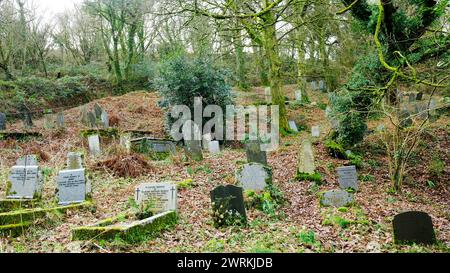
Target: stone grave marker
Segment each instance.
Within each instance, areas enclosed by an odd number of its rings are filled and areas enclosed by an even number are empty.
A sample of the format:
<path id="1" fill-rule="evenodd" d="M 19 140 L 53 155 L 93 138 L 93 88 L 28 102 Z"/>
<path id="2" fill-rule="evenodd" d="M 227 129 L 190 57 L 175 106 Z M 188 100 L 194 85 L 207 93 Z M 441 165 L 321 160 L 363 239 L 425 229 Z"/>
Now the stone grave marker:
<path id="1" fill-rule="evenodd" d="M 291 130 L 297 133 L 299 132 L 298 129 L 297 125 L 296 125 L 295 121 L 289 121 L 289 126 Z"/>
<path id="2" fill-rule="evenodd" d="M 212 137 L 210 133 L 203 135 L 202 140 L 203 149 L 206 150 L 210 149 L 209 148 L 209 144 L 212 140 Z"/>
<path id="3" fill-rule="evenodd" d="M 327 106 L 325 110 L 325 115 L 328 119 L 329 118 L 332 112 L 332 108 L 329 106 Z"/>
<path id="4" fill-rule="evenodd" d="M 209 142 L 209 152 L 212 154 L 216 154 L 220 153 L 220 145 L 219 141 L 213 141 Z"/>
<path id="5" fill-rule="evenodd" d="M 34 126 L 32 118 L 32 115 L 29 109 L 25 109 L 24 116 L 24 121 L 23 119 L 25 129 L 30 129 Z"/>
<path id="6" fill-rule="evenodd" d="M 357 171 L 355 166 L 343 166 L 345 167 L 340 167 L 336 169 L 338 174 L 339 179 L 338 177 L 339 184 L 341 189 L 345 190 L 350 188 L 356 190 L 358 190 L 358 182 Z"/>
<path id="7" fill-rule="evenodd" d="M 92 135 L 88 137 L 88 141 L 90 153 L 95 156 L 99 155 L 101 152 L 100 144 L 100 140 L 99 135 Z"/>
<path id="8" fill-rule="evenodd" d="M 270 103 L 272 102 L 272 98 L 271 87 L 266 87 L 265 90 L 265 96 L 266 102 Z"/>
<path id="9" fill-rule="evenodd" d="M 409 93 L 408 97 L 409 95 L 409 100 L 410 104 L 411 102 L 415 102 L 416 100 L 416 96 L 418 96 L 414 93 Z"/>
<path id="10" fill-rule="evenodd" d="M 272 170 L 268 167 L 264 165 L 257 163 L 250 163 L 245 165 L 236 171 L 236 180 L 239 186 L 242 186 L 245 190 L 264 191 L 268 184 L 272 184 Z"/>
<path id="11" fill-rule="evenodd" d="M 34 199 L 40 197 L 42 192 L 43 184 L 43 174 L 40 168 L 37 164 L 36 156 L 25 156 L 17 160 L 16 165 L 11 168 L 11 172 L 9 178 L 9 186 L 6 193 L 8 199 Z"/>
<path id="12" fill-rule="evenodd" d="M 84 168 L 83 163 L 83 154 L 78 152 L 69 152 L 67 156 L 67 163 L 66 163 L 68 171 L 69 170 L 75 170 L 82 169 Z"/>
<path id="13" fill-rule="evenodd" d="M 332 190 L 324 193 L 321 199 L 321 204 L 324 206 L 330 207 L 329 206 L 338 208 L 347 206 L 354 202 L 354 198 L 352 194 L 347 192 L 348 191 L 340 190 Z"/>
<path id="14" fill-rule="evenodd" d="M 124 148 L 126 151 L 130 152 L 131 150 L 131 134 L 127 134 L 122 134 L 120 137 L 120 146 Z"/>
<path id="15" fill-rule="evenodd" d="M 2 130 L 6 130 L 6 115 L 4 113 L 0 112 L 0 131 Z"/>
<path id="16" fill-rule="evenodd" d="M 55 126 L 55 121 L 53 113 L 54 112 L 50 109 L 46 109 L 48 110 L 44 110 L 44 128 L 47 129 L 53 129 Z"/>
<path id="17" fill-rule="evenodd" d="M 324 80 L 320 80 L 319 83 L 319 88 L 321 91 L 325 91 L 326 89 L 325 83 Z"/>
<path id="18" fill-rule="evenodd" d="M 81 123 L 87 126 L 89 126 L 90 122 L 88 116 L 88 112 L 89 112 L 86 105 L 85 105 L 81 107 L 80 111 L 80 115 Z"/>
<path id="19" fill-rule="evenodd" d="M 305 140 L 302 144 L 299 156 L 298 171 L 300 173 L 309 174 L 311 175 L 315 173 L 315 163 L 313 150 L 311 142 L 309 140 Z"/>
<path id="20" fill-rule="evenodd" d="M 101 117 L 104 111 L 98 103 L 97 102 L 94 106 L 94 112 L 95 116 L 97 119 L 101 119 Z"/>
<path id="21" fill-rule="evenodd" d="M 295 93 L 295 97 L 297 102 L 301 102 L 302 100 L 302 91 L 300 90 L 296 90 Z"/>
<path id="22" fill-rule="evenodd" d="M 150 205 L 151 209 L 150 209 L 154 214 L 170 211 L 177 211 L 177 188 L 175 184 L 169 183 L 145 183 L 147 184 L 142 184 L 137 187 L 135 193 L 135 199 L 136 203 L 145 206 Z"/>
<path id="23" fill-rule="evenodd" d="M 313 91 L 314 91 L 318 89 L 317 82 L 316 81 L 312 81 L 311 83 L 311 87 Z"/>
<path id="24" fill-rule="evenodd" d="M 434 244 L 436 240 L 435 234 L 431 217 L 427 213 L 416 211 L 410 211 L 399 214 L 395 216 L 393 221 L 394 237 L 395 244 L 412 243 L 423 244 L 427 245 Z"/>
<path id="25" fill-rule="evenodd" d="M 255 141 L 250 141 L 246 144 L 246 148 L 247 162 L 250 163 L 257 163 L 265 165 L 268 165 L 267 160 L 267 155 L 266 151 L 261 151 L 261 142 L 257 140 Z"/>
<path id="26" fill-rule="evenodd" d="M 416 100 L 419 101 L 421 101 L 423 98 L 423 94 L 425 93 L 421 92 L 418 92 L 416 96 Z"/>
<path id="27" fill-rule="evenodd" d="M 81 203 L 86 201 L 87 190 L 87 186 L 85 174 L 85 169 L 70 169 L 60 171 L 57 179 L 58 189 L 58 197 L 60 205 L 67 205 L 77 203 Z"/>
<path id="28" fill-rule="evenodd" d="M 188 157 L 194 160 L 199 161 L 203 160 L 202 145 L 202 141 L 198 140 L 187 140 L 189 141 L 185 141 L 185 152 Z"/>
<path id="29" fill-rule="evenodd" d="M 232 185 L 223 186 L 221 185 L 213 190 L 210 195 L 211 197 L 211 201 L 213 205 L 214 219 L 216 226 L 223 226 L 230 216 L 235 216 L 242 217 L 243 220 L 246 221 L 246 213 L 243 194 L 243 188 Z M 222 219 L 221 215 L 216 215 L 221 213 L 224 217 Z"/>
<path id="30" fill-rule="evenodd" d="M 318 126 L 313 126 L 311 130 L 313 138 L 314 137 L 320 137 L 320 127 Z"/>
<path id="31" fill-rule="evenodd" d="M 57 112 L 56 119 L 56 124 L 57 128 L 61 129 L 65 127 L 65 117 L 63 112 L 59 112 L 58 114 Z"/>
<path id="32" fill-rule="evenodd" d="M 87 123 L 89 127 L 95 127 L 97 125 L 97 121 L 94 113 L 89 111 L 87 114 L 87 118 L 88 122 Z"/>
<path id="33" fill-rule="evenodd" d="M 174 143 L 170 141 L 158 140 L 148 140 L 148 144 L 149 144 L 151 150 L 155 152 L 160 153 L 170 152 L 171 154 L 175 154 L 176 152 L 175 144 Z"/>
<path id="34" fill-rule="evenodd" d="M 106 111 L 102 111 L 101 115 L 100 116 L 101 123 L 104 128 L 109 128 L 109 116 L 107 112 Z"/>
<path id="35" fill-rule="evenodd" d="M 401 110 L 399 114 L 400 123 L 400 127 L 404 128 L 412 126 L 413 122 L 410 112 L 405 108 L 406 109 Z"/>

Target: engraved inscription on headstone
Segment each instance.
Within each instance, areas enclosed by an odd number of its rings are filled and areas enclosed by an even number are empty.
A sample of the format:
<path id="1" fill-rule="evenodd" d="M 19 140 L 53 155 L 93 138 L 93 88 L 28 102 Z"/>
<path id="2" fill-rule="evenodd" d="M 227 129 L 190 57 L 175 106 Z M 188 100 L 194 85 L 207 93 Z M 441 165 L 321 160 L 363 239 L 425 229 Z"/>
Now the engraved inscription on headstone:
<path id="1" fill-rule="evenodd" d="M 142 184 L 137 187 L 135 193 L 135 201 L 139 204 L 147 206 L 150 206 L 150 210 L 154 213 L 160 213 L 168 211 L 177 211 L 177 188 L 174 184 L 170 183 L 149 183 L 145 184 Z"/>
<path id="2" fill-rule="evenodd" d="M 99 135 L 92 135 L 88 137 L 88 141 L 90 153 L 95 156 L 99 155 L 101 153 L 100 142 Z"/>
<path id="3" fill-rule="evenodd" d="M 355 166 L 346 166 L 342 167 L 336 168 L 339 178 L 338 177 L 340 188 L 345 190 L 350 188 L 356 190 L 358 190 L 358 182 L 357 171 Z"/>
<path id="4" fill-rule="evenodd" d="M 249 163 L 251 164 L 246 164 L 240 169 L 236 171 L 236 180 L 239 186 L 241 186 L 246 190 L 263 191 L 268 184 L 272 183 L 272 173 L 269 167 L 263 165 L 258 163 Z"/>
<path id="5" fill-rule="evenodd" d="M 78 169 L 76 170 L 66 170 L 60 171 L 57 179 L 58 187 L 58 197 L 60 205 L 67 205 L 75 203 L 81 203 L 86 201 L 86 195 L 87 191 L 85 173 L 85 169 Z"/>
<path id="6" fill-rule="evenodd" d="M 42 191 L 43 185 L 43 175 L 41 170 L 39 166 L 37 166 L 37 161 L 35 156 L 27 156 L 17 160 L 17 165 L 11 168 L 11 172 L 9 178 L 9 186 L 6 193 L 8 199 L 32 199 L 40 197 Z"/>

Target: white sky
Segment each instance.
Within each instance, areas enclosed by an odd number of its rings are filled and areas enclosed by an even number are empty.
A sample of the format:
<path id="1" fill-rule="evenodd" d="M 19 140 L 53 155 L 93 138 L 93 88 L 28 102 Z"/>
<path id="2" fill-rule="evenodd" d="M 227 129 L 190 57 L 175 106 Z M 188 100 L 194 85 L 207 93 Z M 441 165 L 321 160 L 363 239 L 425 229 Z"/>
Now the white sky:
<path id="1" fill-rule="evenodd" d="M 67 9 L 72 9 L 75 3 L 80 3 L 83 1 L 81 0 L 30 0 L 28 1 L 32 1 L 37 8 L 38 12 L 38 14 L 44 17 L 48 20 L 50 20 L 57 14 Z"/>

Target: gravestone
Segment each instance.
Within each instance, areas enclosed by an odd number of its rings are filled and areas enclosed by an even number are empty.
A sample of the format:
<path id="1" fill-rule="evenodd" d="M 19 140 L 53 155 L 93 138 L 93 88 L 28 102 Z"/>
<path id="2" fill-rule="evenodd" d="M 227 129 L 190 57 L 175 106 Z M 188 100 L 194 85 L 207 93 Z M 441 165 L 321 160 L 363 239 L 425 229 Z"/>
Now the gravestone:
<path id="1" fill-rule="evenodd" d="M 34 126 L 32 118 L 32 115 L 29 109 L 25 109 L 24 116 L 24 121 L 23 119 L 25 129 L 30 129 Z"/>
<path id="2" fill-rule="evenodd" d="M 122 134 L 120 137 L 120 146 L 124 148 L 127 152 L 130 152 L 131 150 L 131 134 Z"/>
<path id="3" fill-rule="evenodd" d="M 94 106 L 94 112 L 95 116 L 97 119 L 101 119 L 101 117 L 104 111 L 98 103 L 97 102 Z"/>
<path id="4" fill-rule="evenodd" d="M 409 102 L 412 103 L 410 102 L 415 102 L 416 98 L 417 95 L 414 93 L 409 93 Z"/>
<path id="5" fill-rule="evenodd" d="M 250 163 L 246 164 L 236 171 L 236 180 L 239 186 L 241 186 L 246 190 L 260 191 L 264 191 L 268 184 L 272 184 L 272 170 L 268 167 L 264 165 L 257 163 Z"/>
<path id="6" fill-rule="evenodd" d="M 66 165 L 68 170 L 74 170 L 83 169 L 83 155 L 82 153 L 74 152 L 69 152 L 67 156 L 67 161 Z"/>
<path id="7" fill-rule="evenodd" d="M 90 153 L 95 156 L 99 155 L 101 152 L 100 144 L 100 140 L 99 135 L 92 135 L 88 137 L 88 141 L 89 149 Z"/>
<path id="8" fill-rule="evenodd" d="M 345 167 L 340 167 L 336 169 L 338 174 L 338 179 L 340 187 L 340 188 L 345 190 L 350 188 L 356 190 L 358 190 L 358 182 L 357 171 L 355 166 L 343 166 Z"/>
<path id="9" fill-rule="evenodd" d="M 187 140 L 189 141 L 185 141 L 185 152 L 188 157 L 194 160 L 199 161 L 203 160 L 202 147 L 202 141 L 198 140 Z"/>
<path id="10" fill-rule="evenodd" d="M 56 119 L 56 124 L 57 128 L 61 129 L 65 127 L 65 119 L 64 114 L 63 112 L 59 112 L 58 114 L 57 112 Z"/>
<path id="11" fill-rule="evenodd" d="M 37 162 L 36 156 L 25 156 L 17 160 L 16 165 L 11 168 L 11 173 L 10 173 L 8 186 L 6 194 L 8 199 L 34 199 L 40 197 L 42 192 L 43 184 L 43 174 Z"/>
<path id="12" fill-rule="evenodd" d="M 413 122 L 410 112 L 406 109 L 404 109 L 400 111 L 399 116 L 400 123 L 400 127 L 404 128 L 412 126 Z"/>
<path id="13" fill-rule="evenodd" d="M 158 140 L 147 140 L 148 142 L 148 144 L 151 150 L 158 153 L 163 153 L 170 152 L 171 154 L 175 154 L 176 152 L 176 148 L 174 143 L 170 141 Z"/>
<path id="14" fill-rule="evenodd" d="M 135 199 L 136 203 L 140 205 L 145 206 L 149 205 L 151 207 L 150 209 L 154 214 L 170 211 L 177 211 L 177 188 L 174 184 L 170 183 L 145 183 L 147 184 L 142 184 L 137 187 L 135 193 Z"/>
<path id="15" fill-rule="evenodd" d="M 232 215 L 236 216 L 241 217 L 246 221 L 246 213 L 243 194 L 243 188 L 232 185 L 228 185 L 226 186 L 220 186 L 214 189 L 210 194 L 214 212 L 214 218 L 216 226 L 222 226 L 228 221 L 227 217 Z M 223 214 L 224 217 L 220 217 L 222 216 L 216 214 Z"/>
<path id="16" fill-rule="evenodd" d="M 87 121 L 88 119 L 87 125 L 90 127 L 95 127 L 97 123 L 97 121 L 94 113 L 89 111 L 87 114 Z"/>
<path id="17" fill-rule="evenodd" d="M 328 119 L 329 118 L 332 112 L 332 108 L 329 106 L 327 106 L 325 110 L 325 115 Z"/>
<path id="18" fill-rule="evenodd" d="M 266 151 L 261 151 L 261 142 L 257 140 L 253 141 L 249 141 L 246 145 L 246 149 L 247 161 L 249 163 L 257 163 L 265 165 L 268 165 L 267 160 L 267 155 Z"/>
<path id="19" fill-rule="evenodd" d="M 399 214 L 395 216 L 393 221 L 394 237 L 395 244 L 412 243 L 429 245 L 435 243 L 436 239 L 432 221 L 431 217 L 427 213 L 416 211 L 412 211 Z"/>
<path id="20" fill-rule="evenodd" d="M 299 173 L 309 174 L 311 175 L 315 173 L 315 163 L 312 145 L 310 141 L 309 140 L 305 140 L 302 144 L 300 151 L 299 157 L 298 170 Z"/>
<path id="21" fill-rule="evenodd" d="M 311 130 L 312 136 L 315 137 L 320 137 L 320 127 L 318 126 L 313 126 Z"/>
<path id="22" fill-rule="evenodd" d="M 302 100 L 302 91 L 300 90 L 296 90 L 295 93 L 295 97 L 297 102 L 301 102 Z"/>
<path id="23" fill-rule="evenodd" d="M 102 127 L 105 128 L 109 128 L 109 116 L 107 112 L 106 111 L 102 111 L 100 118 Z"/>
<path id="24" fill-rule="evenodd" d="M 205 150 L 209 149 L 209 144 L 212 140 L 212 137 L 210 133 L 203 135 L 202 140 L 203 149 Z"/>
<path id="25" fill-rule="evenodd" d="M 0 112 L 0 131 L 2 130 L 6 130 L 6 115 L 4 113 Z"/>
<path id="26" fill-rule="evenodd" d="M 352 194 L 346 191 L 342 190 L 332 190 L 324 193 L 321 199 L 321 205 L 329 207 L 329 206 L 339 208 L 348 206 L 354 202 L 354 198 Z"/>
<path id="27" fill-rule="evenodd" d="M 296 125 L 295 121 L 289 121 L 289 126 L 292 131 L 297 133 L 299 132 L 298 129 L 297 125 Z"/>
<path id="28" fill-rule="evenodd" d="M 85 125 L 85 126 L 89 126 L 90 123 L 88 115 L 89 111 L 88 112 L 87 106 L 82 106 L 80 110 L 80 115 L 81 123 Z"/>
<path id="29" fill-rule="evenodd" d="M 317 82 L 316 81 L 312 81 L 311 83 L 311 87 L 313 91 L 314 91 L 318 89 Z"/>
<path id="30" fill-rule="evenodd" d="M 320 80 L 319 83 L 319 88 L 321 91 L 325 91 L 326 89 L 325 83 L 324 80 Z"/>
<path id="31" fill-rule="evenodd" d="M 44 128 L 47 129 L 53 129 L 55 126 L 55 122 L 53 112 L 51 109 L 47 109 L 49 110 L 44 110 Z"/>
<path id="32" fill-rule="evenodd" d="M 419 101 L 421 101 L 423 98 L 423 94 L 425 93 L 421 92 L 418 92 L 416 96 L 416 100 Z"/>
<path id="33" fill-rule="evenodd" d="M 438 102 L 434 99 L 431 99 L 429 105 L 429 110 L 431 115 L 436 115 L 437 103 Z"/>
<path id="34" fill-rule="evenodd" d="M 86 201 L 87 189 L 85 174 L 85 169 L 71 169 L 60 171 L 57 180 L 59 205 L 67 205 L 71 204 L 80 203 Z"/>
<path id="35" fill-rule="evenodd" d="M 209 152 L 214 155 L 215 154 L 221 153 L 220 152 L 220 146 L 219 141 L 212 141 L 210 142 L 209 143 Z"/>

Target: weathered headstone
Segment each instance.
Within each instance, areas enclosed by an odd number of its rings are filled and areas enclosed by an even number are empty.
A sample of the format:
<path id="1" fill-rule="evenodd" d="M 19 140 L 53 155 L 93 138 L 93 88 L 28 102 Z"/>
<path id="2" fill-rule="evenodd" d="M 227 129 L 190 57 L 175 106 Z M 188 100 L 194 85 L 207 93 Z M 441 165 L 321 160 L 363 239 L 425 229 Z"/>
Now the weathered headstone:
<path id="1" fill-rule="evenodd" d="M 409 127 L 413 124 L 413 120 L 412 120 L 410 112 L 406 109 L 404 109 L 400 111 L 399 116 L 400 123 L 400 127 L 404 128 Z"/>
<path id="2" fill-rule="evenodd" d="M 325 91 L 326 89 L 325 81 L 324 80 L 320 80 L 319 83 L 319 88 L 321 91 Z"/>
<path id="3" fill-rule="evenodd" d="M 94 112 L 95 116 L 97 119 L 101 119 L 101 116 L 104 111 L 99 104 L 96 103 L 94 106 Z"/>
<path id="4" fill-rule="evenodd" d="M 176 152 L 176 148 L 174 143 L 170 141 L 158 140 L 148 140 L 148 144 L 149 144 L 151 150 L 158 153 L 163 153 L 170 152 L 171 154 L 175 154 Z"/>
<path id="5" fill-rule="evenodd" d="M 311 130 L 312 136 L 315 137 L 320 137 L 320 127 L 318 126 L 313 126 Z"/>
<path id="6" fill-rule="evenodd" d="M 213 141 L 209 142 L 209 152 L 212 154 L 216 154 L 220 153 L 220 145 L 219 141 Z"/>
<path id="7" fill-rule="evenodd" d="M 16 165 L 11 168 L 11 172 L 9 177 L 9 181 L 6 194 L 8 199 L 34 199 L 40 197 L 42 192 L 43 184 L 43 176 L 42 172 L 40 168 L 37 164 L 37 160 L 35 156 L 26 156 L 17 160 Z"/>
<path id="8" fill-rule="evenodd" d="M 120 137 L 120 146 L 124 148 L 127 152 L 131 151 L 131 134 L 122 134 Z"/>
<path id="9" fill-rule="evenodd" d="M 268 167 L 264 165 L 257 163 L 250 163 L 243 166 L 236 171 L 236 180 L 239 186 L 241 186 L 246 190 L 263 191 L 268 185 L 272 183 L 272 170 Z"/>
<path id="10" fill-rule="evenodd" d="M 102 111 L 100 118 L 102 127 L 105 128 L 109 128 L 109 116 L 107 112 L 106 111 Z"/>
<path id="11" fill-rule="evenodd" d="M 89 126 L 90 124 L 89 118 L 88 115 L 89 112 L 87 106 L 85 105 L 81 107 L 80 111 L 80 115 L 81 123 L 85 125 L 85 126 Z"/>
<path id="12" fill-rule="evenodd" d="M 61 129 L 65 127 L 65 119 L 64 114 L 63 112 L 59 112 L 58 114 L 57 112 L 56 119 L 56 124 L 57 128 Z"/>
<path id="13" fill-rule="evenodd" d="M 330 206 L 338 208 L 348 206 L 354 202 L 354 198 L 352 194 L 346 191 L 342 190 L 332 190 L 324 193 L 321 199 L 321 204 L 324 206 Z"/>
<path id="14" fill-rule="evenodd" d="M 89 111 L 87 114 L 87 122 L 88 120 L 87 125 L 90 127 L 95 127 L 97 125 L 97 121 L 94 113 Z"/>
<path id="15" fill-rule="evenodd" d="M 300 90 L 296 90 L 295 93 L 295 97 L 297 102 L 301 102 L 302 100 L 302 91 Z"/>
<path id="16" fill-rule="evenodd" d="M 78 152 L 69 152 L 67 156 L 67 163 L 66 163 L 68 171 L 69 170 L 75 170 L 82 169 L 84 168 L 83 163 L 83 154 Z"/>
<path id="17" fill-rule="evenodd" d="M 205 150 L 209 149 L 209 144 L 212 140 L 212 137 L 210 133 L 203 135 L 202 141 L 203 149 Z"/>
<path id="18" fill-rule="evenodd" d="M 261 142 L 257 140 L 255 141 L 250 141 L 246 143 L 246 148 L 247 162 L 250 163 L 259 163 L 264 165 L 268 165 L 267 160 L 267 155 L 266 151 L 262 151 L 261 148 Z"/>
<path id="19" fill-rule="evenodd" d="M 299 132 L 298 129 L 297 125 L 296 125 L 295 121 L 289 121 L 289 126 L 292 131 L 297 133 Z"/>
<path id="20" fill-rule="evenodd" d="M 32 118 L 32 114 L 28 108 L 24 108 L 24 121 L 23 119 L 25 129 L 30 129 L 34 126 Z"/>
<path id="21" fill-rule="evenodd" d="M 329 118 L 332 112 L 332 108 L 329 106 L 327 106 L 325 110 L 325 115 L 328 119 Z"/>
<path id="22" fill-rule="evenodd" d="M 101 152 L 100 144 L 100 140 L 99 135 L 92 135 L 88 137 L 88 142 L 90 153 L 95 156 L 99 155 Z"/>
<path id="23" fill-rule="evenodd" d="M 201 131 L 199 127 L 196 123 L 192 122 L 186 122 L 183 127 L 183 135 L 185 147 L 185 152 L 188 157 L 196 161 L 200 161 L 203 160 L 202 147 L 202 136 Z"/>
<path id="24" fill-rule="evenodd" d="M 312 81 L 311 84 L 312 91 L 313 89 L 314 91 L 318 89 L 317 82 L 316 81 Z"/>
<path id="25" fill-rule="evenodd" d="M 213 217 L 216 225 L 219 226 L 225 225 L 230 219 L 230 217 L 235 217 L 240 218 L 244 221 L 246 221 L 246 213 L 243 194 L 243 188 L 232 185 L 228 185 L 226 186 L 220 186 L 211 191 L 211 200 L 213 207 Z"/>
<path id="26" fill-rule="evenodd" d="M 434 244 L 436 240 L 435 234 L 431 217 L 427 213 L 416 211 L 409 211 L 411 212 L 406 212 L 396 215 L 393 220 L 394 238 L 395 243 L 399 244 L 408 243 L 427 244 L 425 245 Z"/>
<path id="27" fill-rule="evenodd" d="M 416 100 L 419 101 L 421 101 L 423 98 L 423 94 L 425 93 L 421 92 L 418 92 L 416 96 Z"/>
<path id="28" fill-rule="evenodd" d="M 270 87 L 266 87 L 265 90 L 265 96 L 266 102 L 271 103 L 272 101 L 272 96 L 271 89 Z"/>
<path id="29" fill-rule="evenodd" d="M 85 174 L 85 169 L 70 169 L 60 171 L 57 179 L 58 189 L 58 197 L 60 205 L 67 205 L 77 203 L 81 203 L 86 201 L 87 190 L 87 186 Z"/>
<path id="30" fill-rule="evenodd" d="M 345 167 L 340 167 L 336 169 L 338 174 L 338 179 L 340 187 L 340 188 L 345 190 L 350 188 L 356 190 L 358 190 L 358 180 L 357 171 L 355 166 L 343 166 Z"/>
<path id="31" fill-rule="evenodd" d="M 4 113 L 0 112 L 0 131 L 2 130 L 6 130 L 6 115 Z"/>
<path id="32" fill-rule="evenodd" d="M 44 128 L 47 129 L 53 129 L 55 126 L 55 122 L 53 112 L 51 109 L 46 109 L 48 110 L 44 110 Z"/>
<path id="33" fill-rule="evenodd" d="M 156 214 L 168 211 L 177 211 L 177 188 L 174 184 L 170 183 L 148 183 L 146 184 L 142 184 L 137 187 L 135 193 L 135 199 L 136 203 L 145 206 L 149 206 L 151 211 Z"/>
<path id="34" fill-rule="evenodd" d="M 416 96 L 418 96 L 414 93 L 409 93 L 409 101 L 410 103 L 415 101 L 416 100 Z"/>
<path id="35" fill-rule="evenodd" d="M 298 171 L 300 173 L 309 174 L 311 175 L 315 173 L 315 163 L 312 145 L 310 141 L 309 140 L 305 140 L 302 144 L 299 156 Z"/>

